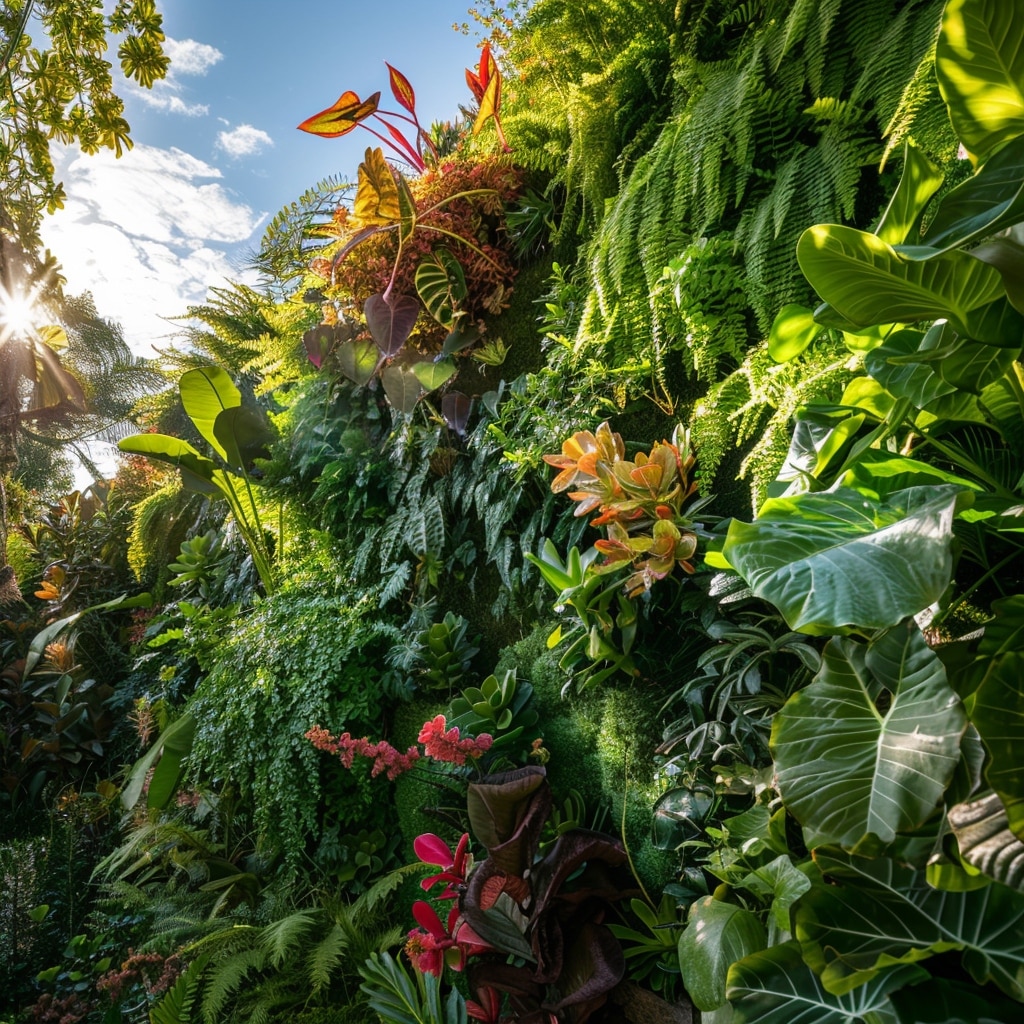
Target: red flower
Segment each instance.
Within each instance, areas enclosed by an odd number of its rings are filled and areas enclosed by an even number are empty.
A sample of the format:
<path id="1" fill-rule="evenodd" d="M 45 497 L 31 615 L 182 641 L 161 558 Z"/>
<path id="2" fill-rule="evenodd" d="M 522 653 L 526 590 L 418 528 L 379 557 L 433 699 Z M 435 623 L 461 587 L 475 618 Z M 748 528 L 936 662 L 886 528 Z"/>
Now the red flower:
<path id="1" fill-rule="evenodd" d="M 471 864 L 471 858 L 468 854 L 469 833 L 462 836 L 453 855 L 447 844 L 436 835 L 428 833 L 420 836 L 414 841 L 414 850 L 419 859 L 426 864 L 435 864 L 444 869 L 438 874 L 428 877 L 421 882 L 421 886 L 426 892 L 439 882 L 445 882 L 446 886 L 439 899 L 456 899 L 460 893 L 453 886 L 462 887 L 465 883 L 466 875 Z"/>

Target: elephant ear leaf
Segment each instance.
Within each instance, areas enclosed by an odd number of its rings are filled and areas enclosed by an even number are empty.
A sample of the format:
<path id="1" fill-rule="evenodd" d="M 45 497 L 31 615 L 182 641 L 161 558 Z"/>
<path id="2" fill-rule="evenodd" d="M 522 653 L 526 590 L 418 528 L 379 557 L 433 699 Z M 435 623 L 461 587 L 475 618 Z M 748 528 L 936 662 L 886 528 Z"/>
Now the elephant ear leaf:
<path id="1" fill-rule="evenodd" d="M 424 392 L 419 380 L 413 370 L 399 365 L 391 365 L 384 370 L 381 377 L 385 392 L 389 400 L 396 410 L 404 415 L 411 415 L 417 403 Z"/>
<path id="2" fill-rule="evenodd" d="M 1024 26 L 1016 6 L 996 0 L 950 0 L 945 7 L 936 48 L 935 68 L 940 90 L 956 133 L 967 149 L 982 160 L 1009 140 L 1024 134 Z"/>
<path id="3" fill-rule="evenodd" d="M 950 782 L 959 757 L 961 735 L 966 727 L 966 716 L 946 677 L 945 667 L 911 620 L 876 637 L 868 646 L 846 638 L 833 639 L 824 650 L 822 669 L 810 685 L 793 696 L 776 715 L 771 740 L 778 785 L 787 807 L 804 826 L 807 846 L 835 844 L 851 850 L 871 835 L 888 845 L 898 834 L 915 828 L 931 815 Z"/>
<path id="4" fill-rule="evenodd" d="M 880 972 L 867 983 L 846 994 L 836 995 L 826 989 L 819 978 L 803 959 L 799 942 L 791 940 L 740 960 L 731 967 L 728 974 L 727 997 L 733 1008 L 732 1024 L 791 1024 L 795 1021 L 806 1021 L 815 1024 L 859 1024 L 865 1020 L 890 1019 L 889 993 L 925 980 L 929 977 L 926 971 L 913 965 L 895 964 Z"/>
<path id="5" fill-rule="evenodd" d="M 768 499 L 753 524 L 732 521 L 722 553 L 729 564 L 747 581 L 755 595 L 775 604 L 793 630 L 822 634 L 834 633 L 846 627 L 885 628 L 916 614 L 938 599 L 949 584 L 952 571 L 952 525 L 961 489 L 951 484 L 913 486 L 874 501 L 855 489 L 838 486 L 828 491 Z"/>
<path id="6" fill-rule="evenodd" d="M 368 327 L 375 343 L 386 358 L 392 358 L 399 352 L 412 332 L 421 307 L 414 297 L 403 295 L 386 295 L 379 293 L 369 297 L 364 304 L 364 313 Z"/>
<path id="7" fill-rule="evenodd" d="M 965 802 L 955 805 L 948 810 L 948 819 L 957 841 L 958 850 L 963 861 L 1000 883 L 1020 891 L 1024 891 L 1024 842 L 1010 831 L 1006 809 L 996 792 L 990 791 Z"/>

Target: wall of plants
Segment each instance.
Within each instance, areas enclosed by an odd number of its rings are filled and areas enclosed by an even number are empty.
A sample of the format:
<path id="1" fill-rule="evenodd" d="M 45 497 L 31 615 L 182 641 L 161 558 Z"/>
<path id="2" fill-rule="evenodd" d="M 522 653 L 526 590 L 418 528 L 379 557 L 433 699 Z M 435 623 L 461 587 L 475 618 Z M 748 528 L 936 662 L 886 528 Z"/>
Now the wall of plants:
<path id="1" fill-rule="evenodd" d="M 420 124 L 413 84 L 389 64 L 386 82 L 356 83 L 300 127 L 329 138 L 362 131 L 369 145 L 359 166 L 313 187 L 273 219 L 255 262 L 266 287 L 231 286 L 189 311 L 189 326 L 136 411 L 116 478 L 84 493 L 41 498 L 10 478 L 0 629 L 0 1022 L 414 1024 L 700 1021 L 709 1024 L 1014 1024 L 1024 1001 L 1024 671 L 1024 368 L 1024 17 L 1002 0 L 534 1 L 475 11 L 482 44 L 461 114 L 448 124 Z"/>

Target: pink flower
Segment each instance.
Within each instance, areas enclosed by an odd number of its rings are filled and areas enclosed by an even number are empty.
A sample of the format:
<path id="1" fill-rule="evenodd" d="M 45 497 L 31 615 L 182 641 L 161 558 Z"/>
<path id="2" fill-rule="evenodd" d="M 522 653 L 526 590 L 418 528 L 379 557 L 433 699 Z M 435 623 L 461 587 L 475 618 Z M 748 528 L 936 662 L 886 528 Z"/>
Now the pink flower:
<path id="1" fill-rule="evenodd" d="M 418 737 L 418 741 L 424 745 L 424 752 L 434 760 L 451 763 L 461 766 L 465 764 L 467 757 L 476 759 L 489 750 L 493 744 L 493 737 L 488 734 L 460 739 L 459 727 L 446 728 L 446 719 L 444 715 L 438 715 L 432 721 L 425 723 Z"/>
<path id="2" fill-rule="evenodd" d="M 464 886 L 468 869 L 471 865 L 471 858 L 468 854 L 469 834 L 463 834 L 453 854 L 445 842 L 434 834 L 428 833 L 418 836 L 413 844 L 416 855 L 424 863 L 438 866 L 442 868 L 441 872 L 425 879 L 421 882 L 421 886 L 426 892 L 439 882 L 446 882 L 446 887 L 438 898 L 444 900 L 458 898 L 459 892 L 457 888 Z"/>

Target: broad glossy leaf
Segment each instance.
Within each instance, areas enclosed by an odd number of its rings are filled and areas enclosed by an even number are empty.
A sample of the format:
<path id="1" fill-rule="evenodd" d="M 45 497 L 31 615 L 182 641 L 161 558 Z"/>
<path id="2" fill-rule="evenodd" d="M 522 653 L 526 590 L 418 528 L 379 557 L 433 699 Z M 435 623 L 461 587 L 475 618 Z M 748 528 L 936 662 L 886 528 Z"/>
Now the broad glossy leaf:
<path id="1" fill-rule="evenodd" d="M 709 896 L 691 903 L 685 928 L 678 942 L 679 962 L 685 987 L 695 1006 L 702 1011 L 714 1010 L 726 1002 L 726 980 L 730 967 L 736 962 L 765 948 L 767 939 L 764 927 L 755 915 L 737 905 L 726 903 Z"/>
<path id="2" fill-rule="evenodd" d="M 354 91 L 345 91 L 332 106 L 305 120 L 297 127 L 301 130 L 323 137 L 338 137 L 346 134 L 355 128 L 358 123 L 375 113 L 381 93 L 377 91 L 362 102 Z"/>
<path id="3" fill-rule="evenodd" d="M 707 789 L 694 789 L 681 786 L 670 790 L 660 796 L 654 805 L 652 812 L 651 835 L 652 843 L 656 848 L 664 850 L 677 850 L 684 841 L 695 839 L 701 834 L 702 825 L 714 802 L 713 794 Z"/>
<path id="4" fill-rule="evenodd" d="M 396 101 L 411 114 L 415 115 L 415 93 L 407 78 L 389 63 L 385 62 L 389 72 L 391 89 Z"/>
<path id="5" fill-rule="evenodd" d="M 942 183 L 944 177 L 940 169 L 933 165 L 912 140 L 908 139 L 904 149 L 904 165 L 900 181 L 874 233 L 888 245 L 898 245 L 915 241 L 922 214 L 928 202 Z"/>
<path id="6" fill-rule="evenodd" d="M 928 981 L 890 993 L 890 999 L 897 1016 L 897 1024 L 1018 1024 L 1021 1019 L 1021 1007 L 1019 1003 L 999 996 L 995 993 L 964 982 L 931 977 Z"/>
<path id="7" fill-rule="evenodd" d="M 1003 235 L 986 241 L 970 250 L 972 255 L 997 269 L 1002 278 L 1008 300 L 1017 311 L 1024 313 L 1024 246 L 1012 238 Z"/>
<path id="8" fill-rule="evenodd" d="M 498 125 L 498 116 L 501 100 L 501 75 L 489 50 L 482 53 L 480 80 L 484 87 L 482 94 L 478 98 L 479 108 L 472 130 L 474 135 L 478 134 L 481 129 L 488 119 L 493 117 Z"/>
<path id="9" fill-rule="evenodd" d="M 186 712 L 164 729 L 149 750 L 133 766 L 121 794 L 121 800 L 124 807 L 129 810 L 135 807 L 141 797 L 147 776 L 154 767 L 153 779 L 157 784 L 156 794 L 151 788 L 147 798 L 147 806 L 153 808 L 165 806 L 173 794 L 181 769 L 181 763 L 191 749 L 197 724 L 191 714 Z M 160 768 L 166 755 L 168 763 L 161 773 Z"/>
<path id="10" fill-rule="evenodd" d="M 942 378 L 938 372 L 939 364 L 927 360 L 927 351 L 924 344 L 927 336 L 913 330 L 902 330 L 895 333 L 881 345 L 866 354 L 864 361 L 865 370 L 895 397 L 908 399 L 917 409 L 921 409 L 944 395 L 953 393 L 957 388 Z M 906 361 L 920 352 L 922 361 Z M 981 346 L 998 351 L 994 346 Z M 932 344 L 939 340 L 933 336 Z"/>
<path id="11" fill-rule="evenodd" d="M 796 250 L 801 270 L 821 297 L 842 316 L 857 326 L 948 318 L 960 333 L 990 344 L 1019 346 L 1024 320 L 1007 302 L 999 271 L 959 249 L 925 261 L 907 259 L 876 236 L 841 225 L 815 225 L 802 234 Z"/>
<path id="12" fill-rule="evenodd" d="M 944 196 L 929 223 L 922 243 L 941 252 L 971 244 L 1024 220 L 1024 136 L 1011 140 L 981 166 L 975 174 Z"/>
<path id="13" fill-rule="evenodd" d="M 241 395 L 228 373 L 220 367 L 208 366 L 187 371 L 181 378 L 179 385 L 182 404 L 199 433 L 222 458 L 226 458 L 226 451 L 216 436 L 214 425 L 218 415 L 225 409 L 241 405 Z"/>
<path id="14" fill-rule="evenodd" d="M 999 795 L 1005 807 L 1010 828 L 1018 838 L 1024 839 L 1024 773 L 1021 769 L 1021 753 L 1024 748 L 1024 648 L 1002 652 L 986 662 L 984 680 L 966 704 L 972 722 L 977 729 L 989 754 L 989 762 L 985 771 L 986 780 Z"/>
<path id="15" fill-rule="evenodd" d="M 816 885 L 801 901 L 796 912 L 797 935 L 808 963 L 821 973 L 822 984 L 830 991 L 842 993 L 875 977 L 896 959 L 911 963 L 948 950 L 961 950 L 963 964 L 977 983 L 992 982 L 1013 998 L 1024 999 L 1024 896 L 995 882 L 985 888 L 962 892 L 945 892 L 928 886 L 925 871 L 917 871 L 885 858 L 856 857 L 836 850 L 815 851 L 815 861 L 832 885 Z"/>
<path id="16" fill-rule="evenodd" d="M 948 820 L 956 838 L 962 859 L 989 877 L 1018 891 L 1024 891 L 1024 842 L 1010 830 L 1005 807 L 996 792 L 990 791 L 971 800 L 951 807 L 948 812 Z"/>
<path id="17" fill-rule="evenodd" d="M 431 392 L 440 387 L 456 373 L 456 365 L 449 360 L 437 361 L 429 360 L 415 363 L 410 367 L 426 393 Z"/>
<path id="18" fill-rule="evenodd" d="M 791 941 L 752 955 L 733 965 L 729 972 L 727 995 L 734 1008 L 733 1024 L 862 1024 L 873 1013 L 884 1012 L 889 1006 L 888 993 L 927 979 L 927 972 L 911 965 L 899 964 L 882 971 L 868 983 L 846 994 L 834 995 L 825 989 L 818 978 L 802 958 L 799 942 Z"/>
<path id="19" fill-rule="evenodd" d="M 390 225 L 400 221 L 402 214 L 398 189 L 393 172 L 387 162 L 380 147 L 366 149 L 364 160 L 358 167 L 358 186 L 353 205 L 353 214 L 366 226 Z"/>
<path id="20" fill-rule="evenodd" d="M 769 355 L 777 362 L 786 362 L 801 354 L 824 330 L 815 320 L 813 311 L 799 304 L 790 304 L 783 307 L 773 322 L 768 341 Z"/>
<path id="21" fill-rule="evenodd" d="M 937 368 L 941 377 L 958 389 L 978 394 L 1007 373 L 1020 353 L 1013 349 L 987 345 L 969 340 L 965 340 L 939 362 Z"/>
<path id="22" fill-rule="evenodd" d="M 277 437 L 265 415 L 260 411 L 248 406 L 237 406 L 221 411 L 214 423 L 214 434 L 224 450 L 227 464 L 236 471 L 247 472 L 255 459 L 270 459 L 270 446 Z"/>
<path id="23" fill-rule="evenodd" d="M 970 152 L 983 159 L 1006 141 L 1024 134 L 1024 29 L 1016 4 L 997 0 L 949 0 L 945 7 L 936 49 L 935 67 L 940 89 L 956 133 Z"/>
<path id="24" fill-rule="evenodd" d="M 980 490 L 981 485 L 974 481 L 946 471 L 941 468 L 907 456 L 893 454 L 877 449 L 870 449 L 859 457 L 857 462 L 844 474 L 840 482 L 845 487 L 850 487 L 872 498 L 882 499 L 894 492 L 914 486 L 941 484 L 952 484 L 963 490 Z"/>
<path id="25" fill-rule="evenodd" d="M 446 338 L 441 349 L 441 355 L 446 357 L 454 354 L 472 345 L 481 338 L 481 333 L 478 327 L 472 323 L 466 323 L 463 317 L 463 322 L 456 325 Z"/>
<path id="26" fill-rule="evenodd" d="M 183 482 L 189 489 L 209 495 L 220 494 L 220 488 L 213 482 L 216 474 L 216 466 L 213 461 L 203 456 L 191 445 L 181 439 L 165 435 L 148 433 L 130 436 L 118 442 L 118 449 L 124 452 L 143 455 L 174 466 L 181 471 Z"/>
<path id="27" fill-rule="evenodd" d="M 361 339 L 341 344 L 336 351 L 337 362 L 343 374 L 359 386 L 367 384 L 376 371 L 382 356 L 375 342 L 365 339 Z"/>
<path id="28" fill-rule="evenodd" d="M 392 358 L 399 352 L 412 332 L 421 307 L 416 299 L 410 296 L 393 294 L 387 298 L 379 293 L 369 297 L 364 304 L 364 315 L 371 334 L 377 346 L 386 358 Z"/>
<path id="29" fill-rule="evenodd" d="M 398 412 L 404 415 L 411 415 L 424 391 L 416 375 L 411 369 L 398 365 L 390 365 L 383 370 L 381 377 L 385 392 L 390 402 Z"/>
<path id="30" fill-rule="evenodd" d="M 961 736 L 966 726 L 966 716 L 937 655 L 926 644 L 918 628 L 911 621 L 884 632 L 867 645 L 845 638 L 835 638 L 825 647 L 822 668 L 811 684 L 790 698 L 774 718 L 771 740 L 777 783 L 786 806 L 803 826 L 808 848 L 834 843 L 851 850 L 872 834 L 885 845 L 924 822 L 939 804 L 959 759 Z"/>
<path id="31" fill-rule="evenodd" d="M 462 266 L 449 250 L 442 248 L 433 252 L 416 267 L 415 286 L 421 300 L 429 313 L 437 322 L 450 331 L 455 325 L 460 304 L 466 297 L 466 284 Z"/>
<path id="32" fill-rule="evenodd" d="M 755 594 L 777 606 L 791 628 L 814 633 L 832 633 L 846 626 L 885 628 L 916 614 L 940 597 L 948 585 L 952 571 L 951 538 L 959 488 L 945 485 L 913 487 L 890 494 L 886 500 L 874 502 L 855 490 L 837 486 L 828 491 L 766 500 L 754 523 L 731 522 L 723 551 L 726 560 L 744 577 Z"/>
<path id="33" fill-rule="evenodd" d="M 789 855 L 783 854 L 744 877 L 741 884 L 753 893 L 771 897 L 771 914 L 776 926 L 780 932 L 792 932 L 791 911 L 797 901 L 810 888 L 811 883 L 806 874 L 794 865 Z"/>

